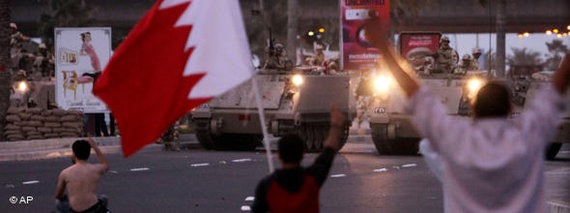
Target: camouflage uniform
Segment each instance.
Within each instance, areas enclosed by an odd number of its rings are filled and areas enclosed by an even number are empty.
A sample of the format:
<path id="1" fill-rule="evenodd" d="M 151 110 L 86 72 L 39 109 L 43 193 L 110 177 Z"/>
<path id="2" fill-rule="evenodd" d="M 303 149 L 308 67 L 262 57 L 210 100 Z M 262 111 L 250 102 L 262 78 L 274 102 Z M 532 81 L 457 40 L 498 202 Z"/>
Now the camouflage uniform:
<path id="1" fill-rule="evenodd" d="M 473 66 L 473 60 L 470 55 L 466 54 L 462 57 L 462 61 L 461 65 L 458 70 L 458 73 L 465 74 L 469 71 L 479 70 L 478 69 L 478 68 Z"/>
<path id="2" fill-rule="evenodd" d="M 176 123 L 172 125 L 163 133 L 163 134 L 159 140 L 159 144 L 160 143 L 164 144 L 164 149 L 170 151 L 180 151 L 180 147 L 179 132 Z"/>
<path id="3" fill-rule="evenodd" d="M 435 71 L 443 73 L 453 73 L 456 68 L 457 68 L 457 64 L 459 59 L 458 54 L 454 49 L 449 46 L 449 40 L 450 39 L 445 36 L 443 36 L 440 41 L 440 46 L 434 56 L 435 60 Z"/>
<path id="4" fill-rule="evenodd" d="M 372 97 L 373 93 L 372 88 L 373 79 L 369 70 L 368 72 L 362 73 L 359 83 L 356 89 L 357 111 L 357 119 L 359 125 L 356 127 L 360 129 L 361 123 L 365 120 L 365 116 L 367 120 L 369 116 L 368 114 L 368 110 L 372 103 L 373 98 Z"/>
<path id="5" fill-rule="evenodd" d="M 275 45 L 275 50 L 270 50 L 272 49 L 268 48 L 267 53 L 267 58 L 265 64 L 263 68 L 266 69 L 288 70 L 292 69 L 293 64 L 291 60 L 288 59 L 286 51 L 283 45 L 279 43 Z"/>
<path id="6" fill-rule="evenodd" d="M 472 51 L 472 55 L 473 57 L 472 62 L 472 66 L 475 70 L 479 70 L 480 69 L 479 66 L 478 62 L 479 58 L 482 54 L 482 52 L 480 48 L 474 48 Z"/>

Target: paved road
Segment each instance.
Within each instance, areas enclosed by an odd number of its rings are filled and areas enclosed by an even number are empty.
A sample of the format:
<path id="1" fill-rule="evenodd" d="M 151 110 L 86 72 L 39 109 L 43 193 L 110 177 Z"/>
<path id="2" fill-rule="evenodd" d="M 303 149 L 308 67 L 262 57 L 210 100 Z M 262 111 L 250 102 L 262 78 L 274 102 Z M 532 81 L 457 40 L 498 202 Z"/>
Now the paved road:
<path id="1" fill-rule="evenodd" d="M 178 152 L 164 152 L 158 147 L 149 147 L 127 159 L 118 154 L 109 155 L 112 170 L 102 178 L 99 191 L 110 198 L 109 208 L 115 212 L 240 212 L 252 203 L 247 197 L 253 196 L 257 181 L 267 174 L 267 163 L 263 152 L 216 152 L 197 149 Z M 361 143 L 349 143 L 336 158 L 333 168 L 321 194 L 321 205 L 323 212 L 442 212 L 442 197 L 441 186 L 418 156 L 403 157 L 389 156 L 377 156 L 371 144 Z M 68 158 L 46 160 L 15 162 L 0 162 L 0 212 L 45 212 L 52 209 L 56 180 L 59 171 L 72 163 Z M 570 153 L 562 153 L 562 161 L 548 162 L 548 170 L 555 175 L 568 175 L 570 164 Z M 33 196 L 33 201 L 29 204 L 10 204 L 9 200 L 10 196 Z M 304 164 L 314 161 L 316 154 L 307 154 Z"/>

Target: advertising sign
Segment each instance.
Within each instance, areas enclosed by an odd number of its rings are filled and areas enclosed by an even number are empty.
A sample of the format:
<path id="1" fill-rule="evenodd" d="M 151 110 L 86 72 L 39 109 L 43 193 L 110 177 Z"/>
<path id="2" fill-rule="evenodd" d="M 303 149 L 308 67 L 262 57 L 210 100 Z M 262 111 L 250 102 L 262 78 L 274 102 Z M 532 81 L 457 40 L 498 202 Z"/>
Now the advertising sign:
<path id="1" fill-rule="evenodd" d="M 366 40 L 363 25 L 370 19 L 379 19 L 382 28 L 388 29 L 390 26 L 390 7 L 389 0 L 341 0 L 342 43 L 342 50 L 343 56 L 342 60 L 343 68 L 347 70 L 357 70 L 370 68 L 375 66 L 380 56 L 377 50 Z"/>
<path id="2" fill-rule="evenodd" d="M 400 52 L 403 57 L 408 60 L 413 67 L 417 67 L 423 65 L 424 61 L 424 56 L 428 55 L 432 55 L 438 50 L 439 46 L 439 41 L 441 37 L 441 34 L 436 32 L 422 33 L 401 33 L 399 39 Z"/>
<path id="3" fill-rule="evenodd" d="M 92 94 L 93 85 L 97 78 L 109 61 L 111 54 L 111 28 L 55 28 L 55 43 L 56 61 L 55 65 L 56 73 L 56 84 L 55 89 L 57 106 L 68 111 L 70 109 L 83 111 L 87 113 L 107 112 L 107 108 L 104 103 Z"/>

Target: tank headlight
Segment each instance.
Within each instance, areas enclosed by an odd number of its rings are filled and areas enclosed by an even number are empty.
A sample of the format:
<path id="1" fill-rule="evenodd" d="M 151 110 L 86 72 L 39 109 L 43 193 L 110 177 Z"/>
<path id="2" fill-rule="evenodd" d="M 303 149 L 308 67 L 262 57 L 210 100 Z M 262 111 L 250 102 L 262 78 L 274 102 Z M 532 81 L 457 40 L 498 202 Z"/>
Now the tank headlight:
<path id="1" fill-rule="evenodd" d="M 467 81 L 467 91 L 468 89 L 467 97 L 471 100 L 473 101 L 475 98 L 478 92 L 484 84 L 484 81 L 480 79 L 476 78 L 474 78 Z"/>
<path id="2" fill-rule="evenodd" d="M 374 79 L 374 87 L 377 92 L 383 93 L 387 93 L 390 87 L 391 81 L 392 80 L 388 77 L 384 76 L 379 76 Z"/>
<path id="3" fill-rule="evenodd" d="M 298 75 L 294 75 L 292 79 L 292 83 L 296 86 L 299 86 L 303 84 L 303 78 L 302 76 L 297 74 Z"/>
<path id="4" fill-rule="evenodd" d="M 468 81 L 468 87 L 470 92 L 474 94 L 476 94 L 478 91 L 483 85 L 483 81 L 479 79 L 472 79 Z"/>
<path id="5" fill-rule="evenodd" d="M 28 84 L 24 81 L 20 81 L 18 84 L 17 88 L 20 92 L 25 93 L 28 89 Z"/>

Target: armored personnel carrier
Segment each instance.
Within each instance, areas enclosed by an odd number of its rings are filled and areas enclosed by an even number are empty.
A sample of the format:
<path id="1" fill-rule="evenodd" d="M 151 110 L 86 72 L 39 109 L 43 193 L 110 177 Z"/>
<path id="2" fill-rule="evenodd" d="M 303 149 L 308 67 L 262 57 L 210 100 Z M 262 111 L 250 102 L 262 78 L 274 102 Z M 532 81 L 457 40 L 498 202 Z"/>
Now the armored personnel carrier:
<path id="1" fill-rule="evenodd" d="M 379 154 L 387 155 L 402 154 L 418 154 L 418 143 L 421 138 L 420 134 L 415 129 L 412 123 L 411 116 L 404 113 L 404 103 L 406 99 L 395 81 L 385 73 L 380 73 L 374 81 L 375 98 L 369 110 L 370 117 L 369 120 L 372 139 Z M 426 86 L 435 94 L 440 97 L 441 101 L 447 108 L 449 115 L 456 116 L 467 116 L 469 113 L 469 104 L 479 88 L 483 85 L 485 78 L 477 75 L 445 74 L 420 75 L 422 83 Z"/>
<path id="2" fill-rule="evenodd" d="M 514 76 L 512 85 L 513 93 L 513 104 L 514 108 L 513 116 L 515 117 L 524 112 L 529 106 L 530 102 L 538 92 L 540 88 L 549 84 L 554 71 L 542 71 L 531 74 Z M 556 137 L 547 147 L 545 155 L 546 159 L 551 160 L 555 158 L 559 151 L 563 143 L 570 143 L 570 108 L 567 108 L 567 110 L 562 116 L 562 122 L 560 126 Z M 566 106 L 570 106 L 570 95 L 566 95 Z"/>
<path id="3" fill-rule="evenodd" d="M 308 151 L 322 151 L 324 141 L 328 134 L 330 119 L 330 103 L 336 103 L 345 114 L 347 119 L 344 136 L 340 148 L 347 140 L 349 124 L 351 119 L 348 106 L 349 86 L 349 75 L 324 75 L 314 67 L 307 67 L 303 68 L 296 68 L 291 71 L 259 70 L 253 79 L 258 82 L 264 112 L 269 133 L 277 137 L 290 133 L 296 133 L 306 141 L 306 147 Z M 250 150 L 261 144 L 263 137 L 251 81 L 249 81 L 199 107 L 192 112 L 193 121 L 196 126 L 196 135 L 201 145 L 206 149 L 225 150 Z"/>
<path id="4" fill-rule="evenodd" d="M 394 80 L 384 74 L 376 76 L 375 85 L 375 99 L 369 112 L 371 116 L 369 121 L 373 141 L 379 154 L 416 154 L 418 150 L 418 143 L 421 137 L 412 124 L 410 115 L 404 113 L 403 109 L 405 97 L 400 91 Z M 449 115 L 469 119 L 470 102 L 478 90 L 485 82 L 486 70 L 479 70 L 461 74 L 440 74 L 420 75 L 421 82 L 435 94 L 440 97 L 442 102 L 447 108 Z M 553 72 L 544 71 L 525 76 L 517 76 L 505 82 L 511 88 L 513 96 L 513 111 L 510 119 L 515 119 L 529 107 L 530 100 L 537 94 L 540 88 L 549 84 Z M 564 113 L 556 138 L 547 147 L 545 155 L 547 159 L 551 160 L 557 155 L 563 143 L 570 143 L 570 109 Z M 566 96 L 567 105 L 570 105 L 570 96 Z"/>

